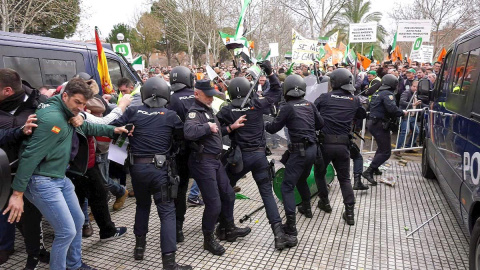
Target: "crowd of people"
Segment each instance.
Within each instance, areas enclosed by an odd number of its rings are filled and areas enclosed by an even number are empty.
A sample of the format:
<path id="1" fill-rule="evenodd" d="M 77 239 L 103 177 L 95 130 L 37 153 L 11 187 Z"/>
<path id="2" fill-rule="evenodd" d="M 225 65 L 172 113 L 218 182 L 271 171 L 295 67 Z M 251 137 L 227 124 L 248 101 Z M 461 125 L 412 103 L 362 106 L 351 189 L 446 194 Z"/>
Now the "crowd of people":
<path id="1" fill-rule="evenodd" d="M 112 210 L 121 209 L 128 195 L 136 198 L 134 233 L 136 241 L 132 257 L 142 261 L 146 253 L 149 214 L 153 198 L 161 223 L 161 245 L 163 269 L 193 269 L 176 263 L 177 243 L 186 241 L 182 231 L 188 202 L 205 207 L 201 224 L 205 250 L 220 256 L 226 252 L 220 241 L 232 242 L 251 233 L 251 228 L 238 228 L 234 222 L 235 187 L 239 179 L 251 172 L 258 187 L 274 237 L 276 250 L 297 246 L 296 210 L 294 191 L 295 186 L 303 199 L 297 211 L 308 219 L 312 217 L 310 192 L 306 180 L 313 166 L 319 193 L 318 207 L 327 213 L 332 212 L 325 177 L 327 165 L 333 163 L 346 205 L 342 217 L 348 225 L 354 225 L 355 190 L 368 190 L 361 180 L 362 176 L 375 186 L 374 174 L 381 174 L 378 168 L 391 156 L 390 119 L 402 116 L 400 137 L 405 138 L 411 130 L 414 138 L 396 148 L 409 147 L 416 142 L 418 134 L 417 119 L 409 116 L 406 110 L 426 106 L 441 64 L 397 63 L 372 64 L 366 71 L 358 66 L 327 66 L 319 69 L 318 65 L 282 65 L 273 67 L 268 60 L 259 65 L 241 64 L 226 65 L 222 63 L 212 67 L 216 75 L 210 79 L 206 66 L 151 67 L 138 72 L 143 86 L 123 77 L 116 84 L 116 93 L 102 95 L 93 75 L 81 72 L 56 89 L 45 87 L 34 89 L 12 69 L 0 69 L 0 146 L 13 164 L 12 195 L 0 218 L 0 264 L 5 263 L 14 250 L 15 225 L 23 235 L 28 256 L 25 269 L 34 269 L 39 262 L 50 264 L 50 269 L 94 269 L 82 261 L 81 247 L 82 237 L 90 237 L 93 233 L 87 210 L 89 206 L 98 227 L 101 241 L 115 240 L 127 234 L 127 227 L 115 225 L 110 216 L 109 193 L 116 198 Z M 278 148 L 278 141 L 270 136 L 283 128 L 287 131 L 288 148 L 281 161 L 285 166 L 285 174 L 281 189 L 286 220 L 282 221 L 272 190 L 274 170 L 268 160 L 269 147 Z M 367 108 L 371 109 L 368 128 L 377 141 L 378 149 L 370 166 L 363 172 L 363 159 L 351 136 L 353 123 L 367 117 Z M 304 99 L 307 89 L 304 77 L 329 78 L 329 92 L 322 95 L 313 103 Z M 127 135 L 129 139 L 129 153 L 124 165 L 108 161 L 110 142 Z M 44 244 L 41 223 L 42 215 L 53 228 L 55 237 L 50 252 Z M 131 177 L 133 191 L 126 189 L 127 172 Z M 214 97 L 220 98 L 223 105 L 213 110 Z M 350 177 L 350 159 L 353 159 L 354 185 Z M 223 151 L 224 137 L 228 137 L 230 149 Z M 273 120 L 264 122 L 263 115 L 269 115 Z M 196 180 L 188 193 L 190 178 Z"/>

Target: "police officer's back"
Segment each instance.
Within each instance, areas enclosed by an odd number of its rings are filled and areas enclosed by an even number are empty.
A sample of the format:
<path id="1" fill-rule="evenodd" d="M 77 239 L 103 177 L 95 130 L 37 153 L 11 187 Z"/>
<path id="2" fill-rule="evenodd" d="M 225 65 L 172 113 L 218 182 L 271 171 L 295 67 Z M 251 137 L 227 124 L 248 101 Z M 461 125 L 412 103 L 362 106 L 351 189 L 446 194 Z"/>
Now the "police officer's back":
<path id="1" fill-rule="evenodd" d="M 148 231 L 148 222 L 151 204 L 151 194 L 153 196 L 161 222 L 161 244 L 163 269 L 193 269 L 189 266 L 180 266 L 175 263 L 176 241 L 174 204 L 173 200 L 176 196 L 176 188 L 178 184 L 174 177 L 174 168 L 169 166 L 173 160 L 170 158 L 172 146 L 172 137 L 181 138 L 183 134 L 183 123 L 175 112 L 164 108 L 170 98 L 170 88 L 162 78 L 152 77 L 142 86 L 141 95 L 144 106 L 129 106 L 123 116 L 110 124 L 117 126 L 133 123 L 134 127 L 133 137 L 130 138 L 130 170 L 137 204 L 136 208 L 134 232 L 136 236 L 136 245 L 134 251 L 135 260 L 143 260 L 146 244 L 146 235 Z"/>
<path id="2" fill-rule="evenodd" d="M 316 130 L 320 130 L 323 126 L 323 120 L 312 102 L 308 101 L 303 98 L 306 92 L 306 82 L 298 75 L 290 75 L 286 79 L 283 85 L 284 94 L 286 102 L 281 106 L 278 114 L 272 123 L 267 123 L 265 127 L 266 131 L 273 134 L 286 126 L 291 142 L 288 147 L 289 156 L 285 163 L 285 173 L 281 188 L 287 220 L 286 226 L 284 227 L 285 233 L 291 236 L 296 236 L 297 232 L 295 224 L 296 219 L 295 214 L 295 200 L 293 191 L 296 186 L 302 198 L 302 205 L 299 211 L 303 211 L 307 217 L 312 217 L 310 202 L 310 193 L 306 181 L 317 155 L 316 136 Z"/>
<path id="3" fill-rule="evenodd" d="M 350 151 L 351 139 L 350 135 L 354 119 L 362 119 L 366 117 L 366 112 L 361 103 L 358 97 L 353 95 L 355 89 L 351 72 L 344 68 L 340 68 L 333 71 L 330 75 L 330 80 L 333 91 L 321 95 L 315 102 L 317 108 L 324 119 L 325 124 L 322 130 L 321 142 L 323 145 L 322 150 L 323 162 L 323 166 L 316 166 L 315 171 L 316 178 L 319 191 L 319 208 L 327 212 L 331 212 L 331 208 L 328 198 L 328 191 L 325 180 L 326 168 L 331 161 L 337 173 L 344 199 L 345 211 L 343 217 L 349 225 L 354 225 L 354 208 L 355 200 L 353 190 L 350 181 Z"/>
<path id="4" fill-rule="evenodd" d="M 181 66 L 176 66 L 170 73 L 170 78 L 171 88 L 173 92 L 168 107 L 171 110 L 175 111 L 182 121 L 184 122 L 188 111 L 195 101 L 193 86 L 194 86 L 194 75 L 187 67 Z M 176 224 L 177 242 L 184 242 L 183 225 L 187 208 L 186 201 L 186 194 L 188 189 L 189 177 L 188 158 L 190 153 L 190 149 L 187 144 L 186 140 L 183 140 L 178 143 L 179 152 L 176 156 L 176 163 L 178 168 L 178 172 L 180 180 L 177 197 L 175 200 L 176 214 Z"/>
<path id="5" fill-rule="evenodd" d="M 379 91 L 372 96 L 372 100 L 370 104 L 370 120 L 368 128 L 377 142 L 378 147 L 374 157 L 369 167 L 366 171 L 363 172 L 363 176 L 372 183 L 377 184 L 373 178 L 373 172 L 387 160 L 388 160 L 391 154 L 391 137 L 390 130 L 392 126 L 391 120 L 397 117 L 400 117 L 406 113 L 396 106 L 394 94 L 395 88 L 397 90 L 398 80 L 393 74 L 387 74 L 382 79 L 382 85 L 379 89 Z"/>

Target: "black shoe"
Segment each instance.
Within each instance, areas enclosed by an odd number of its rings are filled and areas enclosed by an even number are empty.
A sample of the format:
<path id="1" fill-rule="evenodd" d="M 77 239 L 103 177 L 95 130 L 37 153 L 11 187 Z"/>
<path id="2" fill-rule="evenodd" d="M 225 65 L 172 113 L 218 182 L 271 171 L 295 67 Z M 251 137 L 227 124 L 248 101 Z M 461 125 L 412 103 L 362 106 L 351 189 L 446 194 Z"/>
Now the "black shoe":
<path id="1" fill-rule="evenodd" d="M 175 261 L 175 252 L 172 253 L 162 254 L 162 259 L 163 269 L 166 270 L 192 270 L 192 267 L 189 265 L 182 266 L 177 264 Z"/>
<path id="2" fill-rule="evenodd" d="M 14 249 L 10 249 L 12 250 L 0 250 L 0 265 L 8 261 L 9 257 L 14 253 Z"/>
<path id="3" fill-rule="evenodd" d="M 146 249 L 146 235 L 142 236 L 135 236 L 136 240 L 136 242 L 134 250 L 134 256 L 135 260 L 143 260 L 145 251 Z"/>
<path id="4" fill-rule="evenodd" d="M 185 238 L 184 240 L 183 227 L 183 223 L 182 223 L 178 221 L 176 223 L 176 241 L 177 243 L 184 242 Z"/>
<path id="5" fill-rule="evenodd" d="M 361 181 L 361 174 L 355 174 L 354 177 L 354 181 L 353 190 L 368 190 L 369 188 L 369 187 L 364 185 Z"/>
<path id="6" fill-rule="evenodd" d="M 251 228 L 247 227 L 243 228 L 236 227 L 233 221 L 228 224 L 227 225 L 225 229 L 226 240 L 229 242 L 235 242 L 238 237 L 244 237 L 248 235 L 251 231 Z"/>
<path id="7" fill-rule="evenodd" d="M 39 262 L 39 260 L 38 256 L 36 256 L 28 255 L 26 265 L 24 269 L 25 270 L 35 270 Z"/>
<path id="8" fill-rule="evenodd" d="M 204 249 L 210 251 L 212 254 L 220 256 L 224 254 L 226 252 L 225 251 L 224 247 L 217 242 L 214 237 L 214 234 L 212 233 L 204 233 Z"/>
<path id="9" fill-rule="evenodd" d="M 96 270 L 95 268 L 91 267 L 83 262 L 82 263 L 82 264 L 79 269 L 78 267 L 76 270 Z M 70 270 L 68 267 L 67 270 Z"/>
<path id="10" fill-rule="evenodd" d="M 367 179 L 367 180 L 372 186 L 376 186 L 377 184 L 377 183 L 374 179 L 373 173 L 374 169 L 372 167 L 368 167 L 362 174 L 363 177 Z"/>
<path id="11" fill-rule="evenodd" d="M 293 247 L 297 245 L 297 240 L 296 236 L 289 235 L 284 232 L 281 221 L 277 223 L 273 224 L 272 223 L 272 228 L 275 238 L 274 237 L 275 243 L 275 249 L 281 250 L 285 248 L 288 248 Z"/>
<path id="12" fill-rule="evenodd" d="M 90 222 L 88 222 L 88 224 L 83 225 L 82 232 L 82 237 L 87 238 L 93 235 L 93 228 Z"/>
<path id="13" fill-rule="evenodd" d="M 327 213 L 331 213 L 332 212 L 332 208 L 329 201 L 328 197 L 326 198 L 319 197 L 318 206 L 320 209 Z"/>
<path id="14" fill-rule="evenodd" d="M 298 233 L 296 227 L 296 215 L 294 214 L 290 215 L 286 215 L 286 223 L 282 225 L 284 232 L 289 235 L 294 236 L 296 237 Z"/>
<path id="15" fill-rule="evenodd" d="M 310 201 L 303 202 L 302 200 L 302 202 L 298 207 L 298 209 L 299 213 L 303 214 L 306 218 L 312 218 L 313 216 L 313 212 L 312 214 L 311 208 Z"/>
<path id="16" fill-rule="evenodd" d="M 223 223 L 221 221 L 217 226 L 215 232 L 216 237 L 221 241 L 223 241 L 227 239 L 226 236 L 226 229 L 225 225 L 221 224 Z"/>
<path id="17" fill-rule="evenodd" d="M 48 252 L 45 248 L 41 248 L 39 254 L 39 256 L 38 257 L 40 262 L 44 263 L 49 264 L 50 260 L 50 252 Z"/>
<path id="18" fill-rule="evenodd" d="M 345 211 L 343 214 L 343 218 L 346 222 L 347 224 L 351 226 L 355 224 L 354 217 L 354 204 L 345 204 Z"/>
<path id="19" fill-rule="evenodd" d="M 126 235 L 127 231 L 127 228 L 125 227 L 116 227 L 116 230 L 114 234 L 110 236 L 106 237 L 102 237 L 101 235 L 100 240 L 102 242 L 107 242 L 105 241 L 115 240 L 122 237 Z"/>
<path id="20" fill-rule="evenodd" d="M 373 172 L 374 174 L 375 175 L 382 175 L 382 171 L 380 171 L 377 167 L 376 170 L 375 168 Z"/>
<path id="21" fill-rule="evenodd" d="M 204 204 L 203 200 L 202 200 L 198 197 L 194 198 L 188 198 L 187 203 L 188 201 L 189 205 L 193 207 L 198 206 L 204 206 Z"/>

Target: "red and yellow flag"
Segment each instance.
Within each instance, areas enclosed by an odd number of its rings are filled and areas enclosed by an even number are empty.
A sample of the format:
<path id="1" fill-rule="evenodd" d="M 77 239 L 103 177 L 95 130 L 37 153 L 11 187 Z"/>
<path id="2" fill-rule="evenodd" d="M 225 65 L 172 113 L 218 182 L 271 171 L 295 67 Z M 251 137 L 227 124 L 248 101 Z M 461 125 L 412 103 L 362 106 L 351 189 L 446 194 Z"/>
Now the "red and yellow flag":
<path id="1" fill-rule="evenodd" d="M 101 84 L 102 89 L 104 94 L 109 94 L 113 92 L 114 90 L 111 81 L 108 68 L 107 61 L 98 33 L 98 29 L 99 28 L 95 27 L 95 36 L 98 56 L 98 60 L 97 67 L 100 78 Z"/>
<path id="2" fill-rule="evenodd" d="M 364 56 L 357 52 L 357 57 L 358 61 L 362 66 L 365 70 L 369 67 L 372 61 L 368 58 L 365 56 Z"/>
<path id="3" fill-rule="evenodd" d="M 438 57 L 437 61 L 439 62 L 443 62 L 443 58 L 446 56 L 447 52 L 445 48 L 444 47 Z"/>

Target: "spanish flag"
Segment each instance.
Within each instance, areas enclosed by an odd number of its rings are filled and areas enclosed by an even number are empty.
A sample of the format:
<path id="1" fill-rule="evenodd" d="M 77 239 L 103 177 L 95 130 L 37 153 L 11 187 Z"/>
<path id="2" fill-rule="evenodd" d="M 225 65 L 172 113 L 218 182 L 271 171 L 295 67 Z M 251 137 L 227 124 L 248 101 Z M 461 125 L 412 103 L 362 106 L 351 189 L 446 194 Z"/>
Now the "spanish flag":
<path id="1" fill-rule="evenodd" d="M 101 84 L 102 89 L 104 94 L 109 94 L 113 92 L 113 88 L 110 77 L 106 58 L 98 33 L 98 29 L 99 28 L 95 27 L 95 36 L 98 56 L 98 60 L 97 67 L 100 78 Z"/>
<path id="2" fill-rule="evenodd" d="M 447 52 L 445 48 L 444 47 L 438 57 L 437 61 L 439 62 L 443 62 L 443 58 L 446 56 Z"/>

